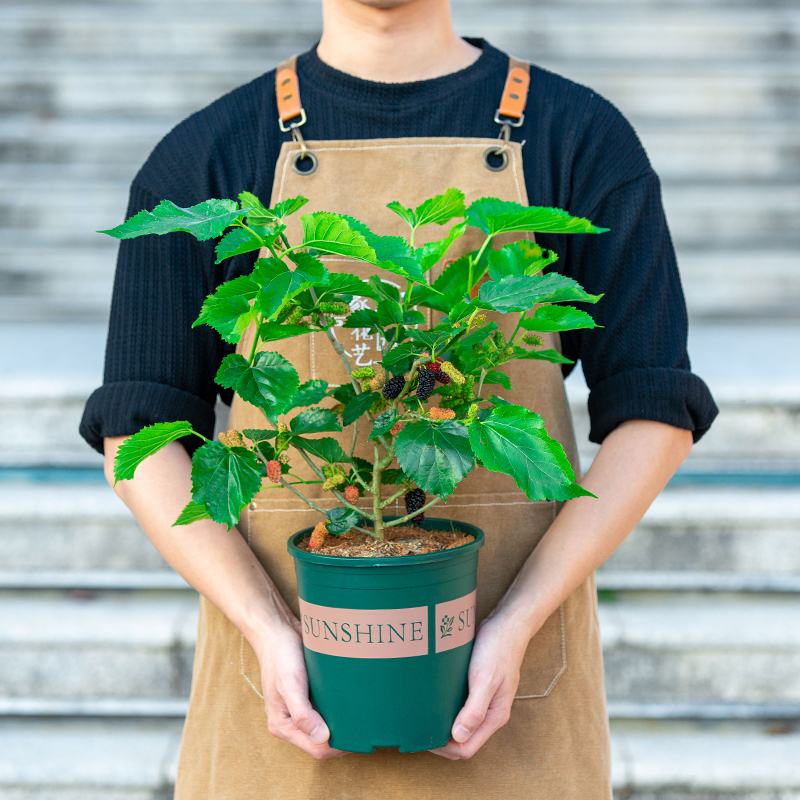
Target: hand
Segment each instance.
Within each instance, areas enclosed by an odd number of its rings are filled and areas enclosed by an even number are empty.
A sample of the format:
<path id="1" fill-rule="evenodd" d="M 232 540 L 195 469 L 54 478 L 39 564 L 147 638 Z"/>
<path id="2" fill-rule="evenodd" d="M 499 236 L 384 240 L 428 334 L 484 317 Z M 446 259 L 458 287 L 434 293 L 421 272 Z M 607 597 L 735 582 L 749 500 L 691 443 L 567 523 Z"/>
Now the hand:
<path id="1" fill-rule="evenodd" d="M 307 679 L 299 622 L 292 617 L 294 624 L 281 623 L 265 637 L 264 644 L 258 647 L 262 686 L 269 733 L 294 745 L 317 760 L 322 760 L 343 755 L 345 751 L 333 749 L 326 744 L 331 734 L 322 716 L 310 705 Z"/>
<path id="2" fill-rule="evenodd" d="M 520 668 L 529 639 L 521 636 L 498 616 L 490 616 L 479 626 L 470 662 L 468 675 L 469 693 L 466 703 L 457 716 L 452 729 L 452 737 L 445 747 L 436 749 L 430 752 L 452 760 L 469 759 L 485 744 L 492 734 L 508 722 L 514 697 L 520 680 Z"/>

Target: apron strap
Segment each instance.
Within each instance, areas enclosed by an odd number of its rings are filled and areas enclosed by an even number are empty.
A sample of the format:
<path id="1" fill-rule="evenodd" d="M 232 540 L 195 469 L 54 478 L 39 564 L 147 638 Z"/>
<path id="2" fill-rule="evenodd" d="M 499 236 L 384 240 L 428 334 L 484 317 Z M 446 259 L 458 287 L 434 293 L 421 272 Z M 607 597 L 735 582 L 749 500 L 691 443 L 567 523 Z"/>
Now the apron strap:
<path id="1" fill-rule="evenodd" d="M 305 124 L 307 117 L 301 102 L 296 67 L 297 56 L 293 55 L 288 59 L 280 63 L 276 69 L 276 98 L 279 122 L 279 126 L 282 132 L 292 132 L 292 137 L 300 146 L 300 151 L 293 156 L 291 160 L 292 169 L 300 175 L 310 175 L 316 170 L 318 162 L 316 157 L 308 149 L 299 128 Z"/>
<path id="2" fill-rule="evenodd" d="M 509 69 L 504 89 L 499 106 L 495 113 L 494 121 L 501 126 L 499 137 L 503 143 L 488 148 L 484 151 L 483 160 L 485 167 L 491 171 L 502 171 L 508 164 L 509 158 L 508 153 L 510 141 L 511 127 L 520 127 L 523 123 L 530 81 L 530 64 L 510 56 L 509 61 Z"/>

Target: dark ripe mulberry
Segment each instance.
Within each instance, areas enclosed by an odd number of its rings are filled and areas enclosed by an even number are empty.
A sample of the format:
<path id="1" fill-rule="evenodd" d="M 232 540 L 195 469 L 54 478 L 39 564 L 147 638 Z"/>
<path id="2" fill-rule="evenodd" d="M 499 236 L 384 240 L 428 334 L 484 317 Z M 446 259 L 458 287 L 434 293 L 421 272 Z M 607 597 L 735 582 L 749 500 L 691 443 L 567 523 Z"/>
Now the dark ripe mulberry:
<path id="1" fill-rule="evenodd" d="M 407 514 L 413 513 L 421 508 L 425 505 L 426 496 L 424 491 L 418 487 L 409 491 L 404 497 Z M 411 520 L 412 523 L 421 524 L 424 520 L 424 514 L 419 514 Z"/>
<path id="2" fill-rule="evenodd" d="M 451 384 L 452 378 L 446 373 L 440 369 L 439 371 L 435 372 L 435 379 L 445 385 Z"/>
<path id="3" fill-rule="evenodd" d="M 419 370 L 418 379 L 418 387 L 416 393 L 416 398 L 422 402 L 427 401 L 432 392 L 436 382 L 436 378 L 434 373 L 426 369 Z"/>
<path id="4" fill-rule="evenodd" d="M 398 397 L 402 391 L 405 385 L 405 379 L 404 375 L 397 375 L 388 380 L 383 387 L 382 391 L 383 397 L 388 400 L 392 400 Z"/>

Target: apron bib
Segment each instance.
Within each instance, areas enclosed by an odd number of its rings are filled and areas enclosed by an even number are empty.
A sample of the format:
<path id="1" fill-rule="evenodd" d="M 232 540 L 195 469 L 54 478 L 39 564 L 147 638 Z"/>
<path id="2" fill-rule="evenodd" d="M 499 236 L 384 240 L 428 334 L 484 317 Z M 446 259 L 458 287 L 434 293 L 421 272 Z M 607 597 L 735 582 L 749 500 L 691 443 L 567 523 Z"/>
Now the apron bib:
<path id="1" fill-rule="evenodd" d="M 608 800 L 611 796 L 609 738 L 594 579 L 591 575 L 546 622 L 528 646 L 510 719 L 469 761 L 454 762 L 429 753 L 403 754 L 388 748 L 319 762 L 268 732 L 256 655 L 237 628 L 205 598 L 200 597 L 200 620 L 189 711 L 186 719 L 175 793 L 176 800 L 368 800 L 376 797 L 421 800 L 548 798 L 555 800 Z M 527 205 L 520 143 L 480 138 L 422 138 L 304 142 L 294 127 L 295 140 L 283 144 L 276 167 L 271 204 L 302 194 L 310 200 L 303 213 L 324 210 L 353 215 L 379 234 L 406 236 L 406 224 L 384 206 L 395 199 L 410 208 L 452 186 L 464 191 L 467 204 L 486 195 Z M 431 509 L 429 516 L 466 521 L 484 530 L 487 539 L 479 558 L 477 612 L 479 622 L 494 608 L 558 513 L 561 503 L 530 502 L 510 477 L 483 469 L 471 472 L 448 501 Z M 262 491 L 241 515 L 239 529 L 296 615 L 298 610 L 294 564 L 285 544 L 290 535 L 317 522 L 320 515 L 283 488 Z M 576 473 L 580 474 L 573 428 L 559 364 L 526 360 L 502 366 L 515 388 L 508 398 L 541 414 L 549 434 L 560 441 Z M 322 377 L 332 385 L 346 381 L 346 373 L 323 333 L 265 344 L 292 361 L 303 381 Z M 334 330 L 353 366 L 366 366 L 380 358 L 376 334 L 338 327 Z M 275 72 L 281 120 L 306 116 L 300 103 L 293 58 Z M 525 96 L 513 92 L 521 72 L 527 77 L 528 65 L 511 58 L 509 78 L 499 112 L 521 118 Z M 238 430 L 264 427 L 260 411 L 235 396 L 228 426 Z M 378 271 L 384 280 L 398 284 L 398 276 L 343 257 L 321 257 L 330 272 L 347 271 L 365 277 Z M 448 260 L 478 248 L 482 234 L 471 229 L 448 251 Z M 320 506 L 331 509 L 337 501 L 317 484 L 305 487 Z M 444 229 L 433 225 L 418 230 L 416 246 L 441 237 Z M 303 237 L 299 214 L 288 218 L 287 236 L 293 244 Z M 500 150 L 506 168 L 489 169 L 483 157 L 487 149 Z M 557 334 L 544 334 L 544 347 L 561 349 Z M 253 331 L 247 331 L 236 350 L 249 353 Z M 386 513 L 405 514 L 401 500 Z M 293 467 L 300 474 L 308 467 L 293 460 Z M 313 154 L 313 171 L 298 171 L 309 163 Z"/>

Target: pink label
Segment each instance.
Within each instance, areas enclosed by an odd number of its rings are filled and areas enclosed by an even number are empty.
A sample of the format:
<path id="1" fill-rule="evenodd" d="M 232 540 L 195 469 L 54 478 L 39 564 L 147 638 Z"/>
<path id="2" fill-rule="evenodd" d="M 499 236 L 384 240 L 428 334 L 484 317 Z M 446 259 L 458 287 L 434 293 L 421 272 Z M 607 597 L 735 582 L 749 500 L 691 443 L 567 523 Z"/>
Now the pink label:
<path id="1" fill-rule="evenodd" d="M 427 606 L 398 609 L 347 609 L 319 606 L 300 599 L 300 606 L 303 644 L 310 650 L 324 654 L 354 658 L 392 658 L 428 655 L 428 610 Z"/>
<path id="2" fill-rule="evenodd" d="M 435 633 L 436 653 L 443 652 L 458 647 L 471 641 L 475 637 L 476 619 L 476 590 L 472 593 L 455 600 L 436 605 L 435 618 Z"/>

